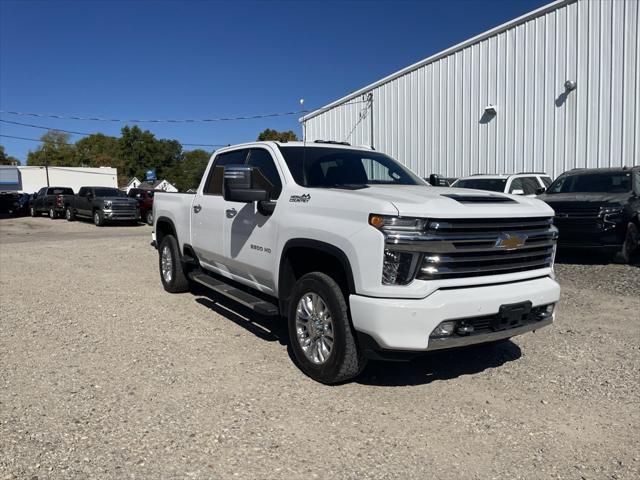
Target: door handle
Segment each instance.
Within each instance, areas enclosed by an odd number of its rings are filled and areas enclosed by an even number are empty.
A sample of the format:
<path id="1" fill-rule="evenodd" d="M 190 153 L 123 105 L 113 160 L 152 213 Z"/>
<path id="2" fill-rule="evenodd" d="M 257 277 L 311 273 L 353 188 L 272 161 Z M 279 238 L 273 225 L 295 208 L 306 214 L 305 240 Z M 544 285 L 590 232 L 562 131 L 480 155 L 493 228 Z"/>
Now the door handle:
<path id="1" fill-rule="evenodd" d="M 193 205 L 193 207 L 194 213 L 198 213 L 200 212 L 202 208 L 201 205 L 197 204 L 199 205 Z"/>
<path id="2" fill-rule="evenodd" d="M 237 212 L 236 208 L 226 209 L 226 214 L 227 218 L 232 218 L 236 216 Z"/>

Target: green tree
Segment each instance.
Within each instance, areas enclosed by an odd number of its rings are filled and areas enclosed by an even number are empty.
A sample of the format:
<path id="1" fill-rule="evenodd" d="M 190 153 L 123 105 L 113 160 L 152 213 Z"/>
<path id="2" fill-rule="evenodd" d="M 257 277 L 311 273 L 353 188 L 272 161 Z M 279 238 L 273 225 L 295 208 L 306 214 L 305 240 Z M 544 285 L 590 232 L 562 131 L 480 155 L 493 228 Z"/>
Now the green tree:
<path id="1" fill-rule="evenodd" d="M 0 145 L 0 165 L 20 165 L 20 160 L 12 156 L 10 156 L 5 153 L 5 149 L 4 146 Z"/>
<path id="2" fill-rule="evenodd" d="M 41 136 L 42 144 L 34 151 L 29 151 L 27 159 L 27 165 L 34 166 L 41 166 L 47 164 L 53 166 L 78 166 L 78 161 L 75 152 L 75 145 L 69 143 L 70 138 L 69 134 L 53 130 L 51 130 Z"/>
<path id="3" fill-rule="evenodd" d="M 186 191 L 192 188 L 197 188 L 207 166 L 211 153 L 201 149 L 184 152 L 180 161 L 175 164 L 167 174 L 166 178 L 182 192 Z"/>
<path id="4" fill-rule="evenodd" d="M 279 141 L 283 142 L 292 141 L 297 141 L 298 139 L 297 135 L 291 130 L 287 131 L 279 131 L 267 128 L 258 135 L 257 141 Z"/>
<path id="5" fill-rule="evenodd" d="M 182 147 L 177 140 L 159 140 L 148 130 L 142 130 L 136 126 L 131 127 L 126 126 L 121 129 L 121 136 L 118 140 L 118 155 L 122 162 L 123 174 L 130 178 L 134 176 L 143 179 L 148 169 L 155 168 L 158 178 L 165 177 L 181 159 Z"/>

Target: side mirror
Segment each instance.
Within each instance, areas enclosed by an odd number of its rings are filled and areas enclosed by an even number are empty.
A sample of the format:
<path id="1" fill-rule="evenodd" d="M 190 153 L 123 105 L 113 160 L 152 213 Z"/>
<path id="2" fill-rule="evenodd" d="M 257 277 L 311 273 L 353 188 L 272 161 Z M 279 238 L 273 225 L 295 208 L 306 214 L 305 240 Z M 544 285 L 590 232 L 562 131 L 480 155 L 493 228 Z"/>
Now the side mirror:
<path id="1" fill-rule="evenodd" d="M 224 167 L 223 188 L 223 196 L 225 200 L 238 202 L 249 203 L 256 201 L 265 201 L 269 200 L 269 192 L 263 188 L 260 187 L 256 181 L 257 175 L 260 174 L 259 170 L 253 167 L 242 165 L 228 165 Z"/>
<path id="2" fill-rule="evenodd" d="M 520 189 L 515 189 L 510 193 L 513 195 L 524 195 L 524 190 Z"/>
<path id="3" fill-rule="evenodd" d="M 539 188 L 537 188 L 535 192 L 537 194 L 535 195 L 540 195 L 546 192 L 546 188 L 542 187 Z"/>

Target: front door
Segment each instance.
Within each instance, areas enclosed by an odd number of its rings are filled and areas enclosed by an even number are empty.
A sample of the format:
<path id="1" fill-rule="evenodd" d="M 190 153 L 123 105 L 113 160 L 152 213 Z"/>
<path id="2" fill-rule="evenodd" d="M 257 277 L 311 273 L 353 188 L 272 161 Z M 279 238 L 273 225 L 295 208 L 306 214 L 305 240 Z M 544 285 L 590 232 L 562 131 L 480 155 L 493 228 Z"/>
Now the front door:
<path id="1" fill-rule="evenodd" d="M 275 290 L 273 271 L 276 267 L 276 238 L 277 231 L 274 218 L 277 214 L 277 207 L 272 214 L 261 212 L 257 202 L 245 203 L 225 201 L 224 235 L 227 240 L 226 253 L 229 271 L 238 279 L 242 279 L 246 284 L 271 294 Z M 262 148 L 251 148 L 246 164 L 260 169 L 267 190 L 271 191 L 271 200 L 276 202 L 282 189 L 281 175 L 269 150 Z"/>
<path id="2" fill-rule="evenodd" d="M 248 153 L 247 149 L 222 153 L 217 155 L 206 175 L 206 181 L 201 184 L 192 203 L 191 220 L 191 240 L 194 251 L 203 266 L 219 273 L 228 271 L 225 255 L 225 239 L 223 231 L 225 219 L 225 202 L 222 195 L 222 189 L 224 169 L 224 165 L 237 164 L 243 164 Z"/>

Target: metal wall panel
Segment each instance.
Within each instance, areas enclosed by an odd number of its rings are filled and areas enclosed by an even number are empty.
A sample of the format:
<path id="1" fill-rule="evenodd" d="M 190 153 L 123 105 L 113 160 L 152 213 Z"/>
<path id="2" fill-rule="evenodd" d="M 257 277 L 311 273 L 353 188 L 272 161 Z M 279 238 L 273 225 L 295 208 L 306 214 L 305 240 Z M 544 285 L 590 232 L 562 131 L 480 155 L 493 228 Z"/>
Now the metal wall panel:
<path id="1" fill-rule="evenodd" d="M 560 0 L 407 68 L 303 117 L 305 137 L 308 141 L 318 139 L 348 141 L 355 145 L 370 145 L 397 158 L 422 176 L 437 173 L 447 176 L 459 176 L 477 173 L 506 173 L 524 171 L 544 171 L 554 176 L 574 167 L 602 167 L 640 164 L 640 4 L 637 0 Z M 577 81 L 577 89 L 568 93 L 563 86 L 566 80 Z M 497 113 L 494 117 L 483 113 L 488 104 L 496 105 Z M 373 92 L 373 113 L 365 99 Z M 374 123 L 373 139 L 370 132 L 372 118 Z"/>

